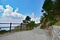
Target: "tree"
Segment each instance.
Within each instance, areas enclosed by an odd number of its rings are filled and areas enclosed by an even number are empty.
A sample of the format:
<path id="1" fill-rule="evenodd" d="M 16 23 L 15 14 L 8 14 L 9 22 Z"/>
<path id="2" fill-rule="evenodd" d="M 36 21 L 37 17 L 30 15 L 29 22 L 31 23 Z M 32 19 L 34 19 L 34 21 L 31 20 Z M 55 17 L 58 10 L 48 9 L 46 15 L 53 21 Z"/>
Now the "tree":
<path id="1" fill-rule="evenodd" d="M 26 23 L 26 20 L 23 20 L 23 23 Z"/>
<path id="2" fill-rule="evenodd" d="M 58 17 L 60 16 L 60 0 L 55 0 L 55 1 L 52 1 L 52 0 L 45 0 L 44 4 L 43 4 L 43 7 L 42 7 L 43 9 L 46 13 L 43 14 L 43 16 L 41 17 L 41 22 L 44 23 L 42 25 L 44 25 L 44 28 L 47 23 L 50 26 L 54 25 L 58 21 L 56 20 L 57 17 L 55 16 L 58 15 Z M 48 14 L 46 15 L 46 14 Z M 43 12 L 43 11 L 42 11 Z M 46 21 L 47 20 L 47 21 Z M 44 25 L 45 24 L 45 25 Z"/>
<path id="3" fill-rule="evenodd" d="M 33 27 L 37 27 L 39 25 L 34 22 L 36 21 L 30 21 L 32 22 L 28 23 L 28 26 Z"/>
<path id="4" fill-rule="evenodd" d="M 45 19 L 47 19 L 47 13 L 43 13 L 43 15 L 41 17 L 40 23 L 43 23 Z M 47 21 L 48 20 L 46 20 L 46 21 Z"/>
<path id="5" fill-rule="evenodd" d="M 28 16 L 25 18 L 25 20 L 30 21 L 31 18 Z"/>
<path id="6" fill-rule="evenodd" d="M 31 18 L 28 16 L 27 15 L 24 21 L 23 19 L 23 23 L 29 23 L 29 22 Z"/>
<path id="7" fill-rule="evenodd" d="M 28 26 L 32 27 L 33 25 L 34 27 L 35 23 L 34 21 L 30 21 L 32 22 L 28 23 Z"/>

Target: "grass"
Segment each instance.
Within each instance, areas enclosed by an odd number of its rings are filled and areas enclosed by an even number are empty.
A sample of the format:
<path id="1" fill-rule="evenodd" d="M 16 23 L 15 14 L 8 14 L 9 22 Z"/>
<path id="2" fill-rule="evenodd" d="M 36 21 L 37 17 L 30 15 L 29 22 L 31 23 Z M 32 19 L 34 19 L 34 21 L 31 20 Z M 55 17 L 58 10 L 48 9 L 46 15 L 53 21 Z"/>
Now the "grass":
<path id="1" fill-rule="evenodd" d="M 1 29 L 0 34 L 4 34 L 10 31 L 2 30 Z"/>
<path id="2" fill-rule="evenodd" d="M 56 22 L 56 24 L 54 25 L 60 26 L 60 21 Z"/>

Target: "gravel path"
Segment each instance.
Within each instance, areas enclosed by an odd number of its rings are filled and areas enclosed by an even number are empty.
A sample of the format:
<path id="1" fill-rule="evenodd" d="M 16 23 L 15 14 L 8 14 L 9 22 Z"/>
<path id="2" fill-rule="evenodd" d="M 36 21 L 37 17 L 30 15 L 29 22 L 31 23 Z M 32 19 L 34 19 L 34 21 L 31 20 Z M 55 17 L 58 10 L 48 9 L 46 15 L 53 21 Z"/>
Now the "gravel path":
<path id="1" fill-rule="evenodd" d="M 30 31 L 26 31 L 18 32 L 8 35 L 0 37 L 0 40 L 48 40 L 48 38 L 45 32 L 45 30 L 41 30 L 36 28 L 36 29 Z"/>
<path id="2" fill-rule="evenodd" d="M 28 31 L 24 31 L 13 33 L 9 33 L 6 35 L 1 36 L 0 34 L 0 40 L 54 40 L 60 40 L 60 27 L 55 27 L 54 25 L 53 30 L 54 31 L 53 34 L 53 39 L 52 38 L 52 37 L 47 34 L 48 31 L 46 30 L 39 29 L 39 27 L 32 29 L 34 30 Z M 55 35 L 55 33 L 56 33 L 56 34 Z M 58 35 L 57 36 L 57 34 L 58 34 Z"/>
<path id="3" fill-rule="evenodd" d="M 0 40 L 47 40 L 47 39 L 46 35 L 42 34 L 40 35 L 36 33 L 35 33 L 32 31 L 26 31 L 22 32 L 18 32 L 7 36 L 1 37 L 0 36 Z"/>

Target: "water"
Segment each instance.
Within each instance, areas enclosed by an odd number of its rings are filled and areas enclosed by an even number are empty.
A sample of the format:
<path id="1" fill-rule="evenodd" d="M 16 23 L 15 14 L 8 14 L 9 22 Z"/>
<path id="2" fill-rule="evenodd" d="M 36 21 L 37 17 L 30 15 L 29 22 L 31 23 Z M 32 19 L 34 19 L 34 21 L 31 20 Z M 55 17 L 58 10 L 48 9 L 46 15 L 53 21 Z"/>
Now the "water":
<path id="1" fill-rule="evenodd" d="M 0 28 L 1 26 L 0 30 L 10 30 L 10 24 L 0 24 Z M 11 27 L 12 25 L 11 29 L 16 29 L 14 28 L 20 24 L 12 24 Z"/>
<path id="2" fill-rule="evenodd" d="M 10 28 L 2 28 L 0 30 L 6 30 L 6 31 L 10 30 L 10 29 Z M 16 28 L 11 28 L 12 31 L 14 29 Z"/>

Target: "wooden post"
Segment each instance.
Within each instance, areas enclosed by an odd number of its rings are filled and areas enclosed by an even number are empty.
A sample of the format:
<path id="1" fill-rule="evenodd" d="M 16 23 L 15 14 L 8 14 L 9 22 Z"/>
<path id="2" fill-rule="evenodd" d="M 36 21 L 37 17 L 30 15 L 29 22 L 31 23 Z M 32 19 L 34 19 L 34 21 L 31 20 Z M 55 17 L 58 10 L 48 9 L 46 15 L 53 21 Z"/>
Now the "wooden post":
<path id="1" fill-rule="evenodd" d="M 10 23 L 10 31 L 11 33 L 11 29 L 12 23 Z"/>
<path id="2" fill-rule="evenodd" d="M 22 24 L 21 22 L 20 31 L 22 31 Z"/>

